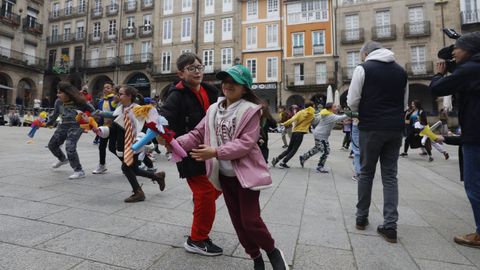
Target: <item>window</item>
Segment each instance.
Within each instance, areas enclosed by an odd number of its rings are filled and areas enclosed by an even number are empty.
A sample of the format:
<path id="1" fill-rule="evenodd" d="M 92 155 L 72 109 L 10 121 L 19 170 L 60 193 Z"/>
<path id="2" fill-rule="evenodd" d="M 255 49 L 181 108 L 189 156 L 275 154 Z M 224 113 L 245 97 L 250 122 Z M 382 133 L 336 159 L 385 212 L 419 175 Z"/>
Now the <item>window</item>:
<path id="1" fill-rule="evenodd" d="M 409 33 L 412 34 L 420 34 L 425 33 L 424 16 L 423 11 L 423 7 L 411 7 L 408 12 L 409 28 Z"/>
<path id="2" fill-rule="evenodd" d="M 65 3 L 65 15 L 68 16 L 72 14 L 73 12 L 73 1 L 71 0 L 67 0 Z"/>
<path id="3" fill-rule="evenodd" d="M 188 53 L 191 52 L 191 49 L 182 49 L 181 52 L 181 54 L 187 53 L 188 51 Z"/>
<path id="4" fill-rule="evenodd" d="M 135 33 L 135 25 L 134 20 L 135 22 L 135 17 L 133 16 L 128 16 L 126 22 L 126 29 L 125 34 L 128 36 L 133 36 Z"/>
<path id="5" fill-rule="evenodd" d="M 267 81 L 277 81 L 278 79 L 278 58 L 276 57 L 268 57 L 267 60 Z"/>
<path id="6" fill-rule="evenodd" d="M 257 65 L 257 60 L 255 59 L 248 59 L 246 60 L 247 64 L 247 67 L 251 73 L 252 74 L 252 78 L 254 82 L 256 81 Z"/>
<path id="7" fill-rule="evenodd" d="M 257 30 L 256 26 L 252 26 L 254 27 L 247 27 L 246 32 L 247 37 L 246 44 L 246 48 L 248 49 L 252 49 L 257 48 Z"/>
<path id="8" fill-rule="evenodd" d="M 222 40 L 231 40 L 232 38 L 232 18 L 226 18 L 222 19 Z"/>
<path id="9" fill-rule="evenodd" d="M 293 33 L 292 36 L 293 44 L 292 42 L 293 48 L 293 56 L 303 56 L 304 54 L 304 33 Z"/>
<path id="10" fill-rule="evenodd" d="M 418 75 L 427 74 L 426 65 L 426 50 L 425 46 L 412 46 L 411 49 L 411 70 L 414 75 Z"/>
<path id="11" fill-rule="evenodd" d="M 390 18 L 390 12 L 388 11 L 377 11 L 375 15 L 376 28 L 375 33 L 378 39 L 379 38 L 391 37 Z"/>
<path id="12" fill-rule="evenodd" d="M 478 7 L 477 0 L 464 0 L 465 7 L 462 13 L 462 22 L 467 24 L 479 22 L 480 20 L 479 8 Z"/>
<path id="13" fill-rule="evenodd" d="M 303 63 L 299 63 L 294 65 L 294 73 L 295 71 L 294 78 L 294 84 L 297 85 L 304 85 L 305 74 L 304 73 L 304 65 Z"/>
<path id="14" fill-rule="evenodd" d="M 102 5 L 101 0 L 95 0 L 94 7 L 94 14 L 96 15 L 100 15 L 102 11 Z"/>
<path id="15" fill-rule="evenodd" d="M 97 67 L 98 65 L 99 53 L 99 49 L 97 48 L 95 48 L 91 50 L 90 57 L 90 63 L 89 67 Z"/>
<path id="16" fill-rule="evenodd" d="M 191 17 L 186 17 L 188 18 L 182 18 L 181 38 L 181 41 L 190 41 L 191 39 Z"/>
<path id="17" fill-rule="evenodd" d="M 345 16 L 345 39 L 348 41 L 360 40 L 359 22 L 359 18 L 358 14 L 354 14 L 356 15 L 349 15 Z"/>
<path id="18" fill-rule="evenodd" d="M 58 3 L 53 3 L 52 6 L 52 17 L 56 17 L 60 16 L 60 4 Z M 6 1 L 5 3 L 9 3 L 7 5 L 10 3 L 11 2 Z M 5 11 L 6 13 L 7 11 L 7 9 Z M 6 5 L 6 8 L 7 8 L 7 7 Z"/>
<path id="19" fill-rule="evenodd" d="M 115 47 L 107 47 L 106 50 L 106 60 L 108 65 L 114 65 L 115 63 L 116 56 L 115 53 Z"/>
<path id="20" fill-rule="evenodd" d="M 76 26 L 76 37 L 74 37 L 78 40 L 82 40 L 84 37 L 85 32 L 84 21 L 77 21 Z"/>
<path id="21" fill-rule="evenodd" d="M 233 48 L 222 48 L 221 53 L 221 58 L 222 60 L 221 65 L 221 69 L 224 70 L 232 66 L 232 61 Z"/>
<path id="22" fill-rule="evenodd" d="M 163 23 L 163 43 L 172 43 L 172 20 L 165 20 Z"/>
<path id="23" fill-rule="evenodd" d="M 205 14 L 213 14 L 215 11 L 214 4 L 214 0 L 205 0 Z"/>
<path id="24" fill-rule="evenodd" d="M 204 50 L 203 53 L 203 63 L 205 67 L 205 73 L 210 73 L 214 72 L 214 50 Z"/>
<path id="25" fill-rule="evenodd" d="M 312 32 L 313 54 L 315 55 L 320 54 L 324 54 L 325 52 L 325 31 L 323 30 L 319 30 L 321 31 L 316 31 Z"/>
<path id="26" fill-rule="evenodd" d="M 327 82 L 327 72 L 326 63 L 316 63 L 316 74 L 315 72 L 316 80 L 316 84 L 326 84 Z"/>
<path id="27" fill-rule="evenodd" d="M 151 32 L 152 30 L 151 21 L 152 19 L 152 15 L 150 14 L 145 14 L 143 17 L 143 34 L 147 34 Z"/>
<path id="28" fill-rule="evenodd" d="M 94 23 L 93 32 L 93 39 L 95 40 L 99 40 L 101 37 L 101 26 L 100 22 L 96 22 Z"/>
<path id="29" fill-rule="evenodd" d="M 34 28 L 37 21 L 38 15 L 39 12 L 37 10 L 33 9 L 27 9 L 27 26 L 31 28 Z"/>
<path id="30" fill-rule="evenodd" d="M 116 36 L 116 20 L 110 20 L 109 22 L 108 35 L 109 37 Z"/>
<path id="31" fill-rule="evenodd" d="M 267 47 L 271 48 L 272 47 L 278 47 L 278 24 L 273 24 L 271 25 L 267 25 Z"/>
<path id="32" fill-rule="evenodd" d="M 289 24 L 310 22 L 317 21 L 328 21 L 329 11 L 328 0 L 308 0 L 306 1 L 302 1 L 298 3 L 287 5 L 288 22 Z"/>
<path id="33" fill-rule="evenodd" d="M 360 64 L 360 54 L 357 50 L 356 52 L 347 52 L 347 66 L 346 74 L 348 79 L 351 79 L 353 74 L 353 72 L 357 65 Z"/>
<path id="34" fill-rule="evenodd" d="M 173 12 L 173 0 L 164 0 L 163 13 L 165 15 L 172 14 Z"/>
<path id="35" fill-rule="evenodd" d="M 7 17 L 13 12 L 13 8 L 16 2 L 16 0 L 15 1 L 9 0 L 11 1 L 5 0 L 3 0 L 2 3 L 1 10 L 1 14 Z"/>
<path id="36" fill-rule="evenodd" d="M 0 35 L 0 47 L 6 48 L 6 50 L 0 50 L 0 55 L 2 56 L 9 57 L 7 58 L 11 57 L 11 51 L 12 39 L 8 37 L 5 37 Z"/>
<path id="37" fill-rule="evenodd" d="M 170 73 L 171 71 L 171 52 L 163 52 L 162 55 L 162 65 L 161 72 L 164 73 Z"/>
<path id="38" fill-rule="evenodd" d="M 267 0 L 267 17 L 271 18 L 272 17 L 278 17 L 279 13 L 279 1 L 277 0 Z"/>
<path id="39" fill-rule="evenodd" d="M 126 44 L 125 45 L 125 49 L 124 64 L 129 64 L 133 62 L 133 43 L 128 43 Z"/>
<path id="40" fill-rule="evenodd" d="M 248 0 L 247 3 L 247 20 L 256 19 L 258 18 L 258 1 L 256 0 Z"/>
<path id="41" fill-rule="evenodd" d="M 58 37 L 58 25 L 52 25 L 51 30 L 51 36 L 52 40 L 56 40 Z"/>
<path id="42" fill-rule="evenodd" d="M 24 59 L 27 63 L 27 65 L 31 65 L 35 64 L 36 60 L 35 62 L 36 51 L 36 47 L 31 45 L 25 44 L 24 47 Z"/>
<path id="43" fill-rule="evenodd" d="M 223 0 L 222 11 L 224 12 L 228 12 L 232 11 L 232 0 Z"/>
<path id="44" fill-rule="evenodd" d="M 63 40 L 65 41 L 69 41 L 71 37 L 71 25 L 70 23 L 66 23 L 65 25 L 64 23 Z"/>
<path id="45" fill-rule="evenodd" d="M 78 0 L 78 12 L 80 13 L 84 13 L 86 10 L 86 0 Z"/>
<path id="46" fill-rule="evenodd" d="M 204 22 L 204 42 L 213 42 L 214 40 L 214 20 L 209 20 Z"/>
<path id="47" fill-rule="evenodd" d="M 151 59 L 152 46 L 152 42 L 150 41 L 143 41 L 141 47 L 141 62 L 146 62 L 153 59 Z"/>
<path id="48" fill-rule="evenodd" d="M 187 12 L 192 10 L 192 0 L 182 0 L 182 12 Z"/>

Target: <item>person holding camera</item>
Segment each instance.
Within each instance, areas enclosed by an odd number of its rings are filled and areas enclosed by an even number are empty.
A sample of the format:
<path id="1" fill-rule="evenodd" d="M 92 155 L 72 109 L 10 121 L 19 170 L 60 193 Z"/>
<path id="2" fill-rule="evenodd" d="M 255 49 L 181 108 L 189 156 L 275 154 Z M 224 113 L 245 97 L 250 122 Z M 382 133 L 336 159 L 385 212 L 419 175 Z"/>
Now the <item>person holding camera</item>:
<path id="1" fill-rule="evenodd" d="M 437 63 L 436 68 L 437 73 L 432 79 L 430 86 L 430 90 L 434 96 L 445 96 L 455 94 L 459 101 L 459 123 L 462 129 L 461 141 L 461 145 L 463 149 L 463 175 L 465 188 L 467 196 L 471 204 L 476 225 L 476 232 L 469 234 L 454 237 L 454 241 L 458 244 L 473 247 L 480 248 L 480 166 L 480 135 L 477 126 L 480 121 L 480 77 L 477 75 L 480 74 L 480 32 L 475 32 L 466 34 L 457 39 L 452 54 L 454 60 L 456 65 L 451 74 L 447 77 L 447 66 L 444 61 Z"/>

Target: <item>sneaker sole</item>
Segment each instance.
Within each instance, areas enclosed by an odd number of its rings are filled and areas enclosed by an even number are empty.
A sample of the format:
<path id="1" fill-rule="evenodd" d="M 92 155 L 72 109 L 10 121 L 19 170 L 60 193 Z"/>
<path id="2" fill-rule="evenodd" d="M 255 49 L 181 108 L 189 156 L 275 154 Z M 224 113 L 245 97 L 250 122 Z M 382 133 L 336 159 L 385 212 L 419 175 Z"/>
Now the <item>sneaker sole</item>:
<path id="1" fill-rule="evenodd" d="M 387 242 L 392 243 L 397 243 L 397 239 L 388 238 L 386 235 L 377 231 L 377 233 L 383 237 Z"/>
<path id="2" fill-rule="evenodd" d="M 185 250 L 190 253 L 193 253 L 205 256 L 219 256 L 223 254 L 223 252 L 221 253 L 209 253 L 205 251 L 198 248 L 193 247 L 189 245 L 185 241 L 184 246 Z"/>
<path id="3" fill-rule="evenodd" d="M 67 178 L 70 180 L 74 180 L 81 179 L 85 178 L 85 176 L 80 176 L 82 177 L 76 177 L 70 178 L 71 177 Z"/>
<path id="4" fill-rule="evenodd" d="M 357 230 L 365 230 L 367 225 L 363 226 L 361 225 L 357 225 L 355 226 Z"/>
<path id="5" fill-rule="evenodd" d="M 469 247 L 474 248 L 480 249 L 480 245 L 476 245 L 470 244 L 466 242 L 460 241 L 462 240 L 456 240 L 454 237 L 454 241 L 455 243 L 460 245 Z"/>
<path id="6" fill-rule="evenodd" d="M 100 172 L 94 171 L 93 170 L 92 174 L 104 174 L 107 170 L 106 168 L 105 170 Z"/>

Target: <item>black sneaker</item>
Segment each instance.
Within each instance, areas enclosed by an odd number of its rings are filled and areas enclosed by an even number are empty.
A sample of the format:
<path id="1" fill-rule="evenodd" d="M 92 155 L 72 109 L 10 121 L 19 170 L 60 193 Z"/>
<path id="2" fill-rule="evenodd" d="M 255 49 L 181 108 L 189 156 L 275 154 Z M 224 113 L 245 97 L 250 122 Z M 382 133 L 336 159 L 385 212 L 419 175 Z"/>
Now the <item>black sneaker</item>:
<path id="1" fill-rule="evenodd" d="M 291 167 L 287 165 L 287 164 L 283 162 L 279 164 L 279 167 L 282 168 L 286 168 L 287 169 Z"/>
<path id="2" fill-rule="evenodd" d="M 299 156 L 299 159 L 301 167 L 304 168 L 305 158 L 303 156 Z"/>
<path id="3" fill-rule="evenodd" d="M 408 155 L 408 153 L 404 152 L 400 154 L 400 157 L 407 157 Z"/>
<path id="4" fill-rule="evenodd" d="M 265 266 L 264 261 L 262 256 L 261 255 L 255 259 L 254 260 L 254 270 L 265 270 Z"/>
<path id="5" fill-rule="evenodd" d="M 275 157 L 275 158 L 272 159 L 271 163 L 274 168 L 276 165 L 279 161 L 279 159 Z"/>
<path id="6" fill-rule="evenodd" d="M 397 243 L 397 231 L 396 229 L 386 228 L 382 225 L 379 225 L 377 229 L 377 232 L 388 242 L 393 243 Z"/>
<path id="7" fill-rule="evenodd" d="M 189 236 L 187 240 L 184 244 L 184 248 L 185 248 L 187 252 L 194 253 L 206 256 L 218 256 L 223 254 L 223 250 L 219 247 L 214 244 L 213 243 L 209 237 L 207 240 L 201 241 L 193 241 Z"/>
<path id="8" fill-rule="evenodd" d="M 283 252 L 277 248 L 276 248 L 271 252 L 266 254 L 268 256 L 273 269 L 274 270 L 287 270 L 290 268 L 289 267 L 285 259 Z"/>
<path id="9" fill-rule="evenodd" d="M 365 230 L 366 226 L 369 225 L 369 222 L 367 217 L 357 217 L 356 220 L 356 229 L 361 230 Z"/>

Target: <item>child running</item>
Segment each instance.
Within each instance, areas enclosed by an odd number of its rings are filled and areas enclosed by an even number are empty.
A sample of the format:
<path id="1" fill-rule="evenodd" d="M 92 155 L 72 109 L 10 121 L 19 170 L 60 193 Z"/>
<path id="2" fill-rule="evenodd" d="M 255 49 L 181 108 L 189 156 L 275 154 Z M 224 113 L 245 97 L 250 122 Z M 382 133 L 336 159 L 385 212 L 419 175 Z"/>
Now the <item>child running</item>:
<path id="1" fill-rule="evenodd" d="M 195 129 L 177 139 L 180 144 L 187 152 L 192 151 L 191 155 L 194 159 L 206 162 L 207 174 L 209 179 L 216 189 L 223 191 L 225 202 L 238 237 L 247 254 L 254 260 L 254 270 L 266 269 L 259 249 L 265 250 L 274 270 L 288 269 L 283 253 L 275 247 L 273 239 L 260 215 L 259 195 L 261 189 L 271 186 L 272 180 L 267 165 L 257 144 L 259 138 L 261 111 L 260 101 L 251 90 L 252 82 L 251 72 L 244 66 L 237 65 L 217 74 L 217 78 L 222 80 L 222 91 L 225 96 L 223 100 L 211 105 L 202 121 L 197 125 Z"/>
<path id="2" fill-rule="evenodd" d="M 95 109 L 88 103 L 86 101 L 83 95 L 72 85 L 66 82 L 60 82 L 58 85 L 57 99 L 54 106 L 54 112 L 46 124 L 47 127 L 52 127 L 59 115 L 62 114 L 62 121 L 59 125 L 48 143 L 48 147 L 54 156 L 58 158 L 58 162 L 53 164 L 51 168 L 57 168 L 65 164 L 70 163 L 70 166 L 74 169 L 74 173 L 68 177 L 70 179 L 77 179 L 84 178 L 85 174 L 80 163 L 77 151 L 76 149 L 78 141 L 83 132 L 82 128 L 80 128 L 80 124 L 76 121 L 76 117 L 79 112 L 77 111 L 86 111 L 93 112 Z M 65 141 L 66 157 L 60 147 Z"/>
<path id="3" fill-rule="evenodd" d="M 315 146 L 307 152 L 299 157 L 300 164 L 303 168 L 306 160 L 319 152 L 323 152 L 319 160 L 316 170 L 317 173 L 327 173 L 329 172 L 327 168 L 325 168 L 325 163 L 327 159 L 330 152 L 329 142 L 328 139 L 334 126 L 336 122 L 339 122 L 347 119 L 348 115 L 336 115 L 337 107 L 331 103 L 326 103 L 325 108 L 320 111 L 321 120 L 320 121 L 314 130 Z"/>

